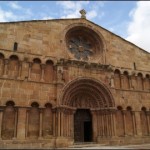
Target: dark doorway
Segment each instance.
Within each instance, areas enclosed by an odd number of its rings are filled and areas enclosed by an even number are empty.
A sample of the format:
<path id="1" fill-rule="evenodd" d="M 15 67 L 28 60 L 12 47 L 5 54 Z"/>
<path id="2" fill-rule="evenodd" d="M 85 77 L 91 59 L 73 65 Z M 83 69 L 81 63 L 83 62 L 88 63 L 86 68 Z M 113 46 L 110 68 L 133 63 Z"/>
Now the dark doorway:
<path id="1" fill-rule="evenodd" d="M 92 140 L 92 135 L 91 137 L 92 133 L 92 122 L 90 121 L 85 121 L 84 124 L 84 141 L 87 142 L 91 142 Z"/>
<path id="2" fill-rule="evenodd" d="M 75 142 L 92 142 L 92 117 L 90 113 L 90 110 L 86 109 L 78 109 L 75 114 L 74 119 L 74 136 Z"/>

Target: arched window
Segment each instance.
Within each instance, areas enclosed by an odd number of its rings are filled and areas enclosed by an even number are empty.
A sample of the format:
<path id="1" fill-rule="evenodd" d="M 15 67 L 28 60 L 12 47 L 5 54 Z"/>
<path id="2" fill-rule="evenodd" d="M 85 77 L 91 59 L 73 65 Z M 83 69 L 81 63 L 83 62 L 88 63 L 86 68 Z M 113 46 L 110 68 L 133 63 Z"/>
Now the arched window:
<path id="1" fill-rule="evenodd" d="M 46 103 L 48 104 L 45 104 L 45 108 L 43 112 L 43 137 L 47 138 L 51 135 L 53 134 L 53 130 L 52 127 L 53 129 L 53 124 L 52 119 L 53 121 L 52 110 L 52 105 L 50 103 Z"/>
<path id="2" fill-rule="evenodd" d="M 123 75 L 124 82 L 122 83 L 124 83 L 122 87 L 125 89 L 129 89 L 130 88 L 129 77 L 128 72 L 125 71 Z"/>
<path id="3" fill-rule="evenodd" d="M 138 90 L 143 90 L 143 77 L 141 73 L 139 73 L 137 77 L 137 80 Z"/>
<path id="4" fill-rule="evenodd" d="M 117 121 L 116 128 L 117 130 L 116 131 L 118 136 L 124 136 L 124 122 L 123 118 L 122 107 L 120 106 L 117 107 L 116 118 L 116 123 Z"/>
<path id="5" fill-rule="evenodd" d="M 134 133 L 133 128 L 133 120 L 132 113 L 132 109 L 129 105 L 126 110 L 126 116 L 125 114 L 126 124 L 126 134 L 130 136 L 133 135 L 133 131 Z"/>
<path id="6" fill-rule="evenodd" d="M 114 74 L 115 88 L 121 88 L 121 82 L 120 71 L 119 70 L 115 70 Z"/>
<path id="7" fill-rule="evenodd" d="M 39 130 L 40 116 L 39 107 L 38 109 L 39 105 L 37 102 L 33 102 L 31 105 L 32 107 L 30 109 L 28 117 L 28 136 L 31 138 L 38 138 L 39 134 Z"/>
<path id="8" fill-rule="evenodd" d="M 0 54 L 0 76 L 3 75 L 4 69 L 4 56 L 1 52 Z"/>
<path id="9" fill-rule="evenodd" d="M 144 81 L 144 90 L 149 90 L 150 88 L 150 76 L 147 74 Z"/>
<path id="10" fill-rule="evenodd" d="M 16 104 L 12 101 L 8 101 L 6 104 L 6 106 L 3 113 L 2 128 L 2 134 L 1 132 L 2 136 L 2 139 L 6 140 L 10 140 L 14 137 L 15 127 L 15 110 L 14 105 Z"/>
<path id="11" fill-rule="evenodd" d="M 148 135 L 148 125 L 146 113 L 146 109 L 147 108 L 143 107 L 141 109 L 141 123 L 142 131 L 142 135 Z"/>
<path id="12" fill-rule="evenodd" d="M 47 59 L 45 68 L 44 73 L 44 79 L 46 82 L 50 82 L 53 81 L 54 75 L 53 64 L 54 66 L 53 61 L 49 60 L 48 61 Z"/>
<path id="13" fill-rule="evenodd" d="M 9 77 L 14 78 L 18 77 L 19 67 L 19 60 L 17 56 L 16 55 L 12 55 L 11 57 L 10 55 L 10 59 L 8 69 L 9 74 L 8 72 Z"/>
<path id="14" fill-rule="evenodd" d="M 39 81 L 41 78 L 41 60 L 39 58 L 35 58 L 34 60 L 33 58 L 33 63 L 31 71 L 31 79 L 35 81 Z"/>

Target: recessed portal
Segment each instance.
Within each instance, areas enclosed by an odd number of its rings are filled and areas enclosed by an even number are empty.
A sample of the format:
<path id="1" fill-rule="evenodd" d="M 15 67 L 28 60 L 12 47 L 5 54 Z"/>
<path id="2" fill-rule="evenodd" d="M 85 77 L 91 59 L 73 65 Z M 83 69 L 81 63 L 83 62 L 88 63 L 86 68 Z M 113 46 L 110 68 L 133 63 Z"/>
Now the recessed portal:
<path id="1" fill-rule="evenodd" d="M 75 142 L 92 142 L 92 118 L 90 112 L 90 110 L 86 109 L 78 109 L 75 114 L 74 119 L 74 138 Z"/>
<path id="2" fill-rule="evenodd" d="M 92 133 L 92 122 L 90 121 L 85 121 L 84 124 L 84 142 L 91 142 L 92 140 L 92 135 L 91 137 Z"/>

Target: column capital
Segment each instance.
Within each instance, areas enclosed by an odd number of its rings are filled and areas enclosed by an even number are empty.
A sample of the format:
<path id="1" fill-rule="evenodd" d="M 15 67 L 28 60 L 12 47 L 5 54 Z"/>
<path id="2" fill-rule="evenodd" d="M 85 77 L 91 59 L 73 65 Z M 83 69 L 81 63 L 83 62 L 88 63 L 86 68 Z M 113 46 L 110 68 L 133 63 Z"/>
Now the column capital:
<path id="1" fill-rule="evenodd" d="M 29 64 L 30 69 L 31 68 L 33 64 L 33 62 L 28 62 Z"/>
<path id="2" fill-rule="evenodd" d="M 42 69 L 45 69 L 46 65 L 44 64 L 40 64 Z"/>
<path id="3" fill-rule="evenodd" d="M 122 114 L 125 115 L 127 112 L 127 110 L 122 110 Z"/>
<path id="4" fill-rule="evenodd" d="M 9 62 L 9 59 L 4 59 L 4 63 L 6 66 Z"/>

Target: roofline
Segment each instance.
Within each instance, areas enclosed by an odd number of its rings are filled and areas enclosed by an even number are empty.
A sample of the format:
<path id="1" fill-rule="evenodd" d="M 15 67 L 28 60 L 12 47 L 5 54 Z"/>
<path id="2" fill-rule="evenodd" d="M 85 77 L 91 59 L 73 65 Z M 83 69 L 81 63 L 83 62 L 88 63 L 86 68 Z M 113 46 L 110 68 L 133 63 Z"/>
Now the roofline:
<path id="1" fill-rule="evenodd" d="M 51 21 L 66 20 L 78 20 L 83 19 L 85 18 L 75 18 L 69 19 L 71 18 L 66 18 L 64 19 L 52 19 L 38 20 L 31 20 L 19 21 L 5 22 L 0 22 L 0 24 L 8 24 L 12 23 L 12 24 L 16 23 L 20 23 L 33 22 L 41 22 L 46 21 L 44 22 Z M 134 46 L 147 53 L 150 54 L 150 52 L 149 52 L 142 48 L 129 41 L 128 41 L 120 36 L 114 33 L 99 25 L 89 20 L 86 19 L 84 19 L 91 23 L 97 26 L 110 33 L 111 34 L 112 34 L 120 38 L 126 42 L 127 42 Z"/>
<path id="2" fill-rule="evenodd" d="M 16 21 L 4 22 L 0 22 L 0 24 L 6 24 L 15 23 L 19 23 L 32 22 L 39 22 L 48 21 L 52 21 L 65 20 L 79 20 L 82 18 L 75 18 L 69 19 L 71 18 L 66 18 L 64 19 L 46 19 L 42 20 L 44 19 L 40 20 L 30 20 Z"/>
<path id="3" fill-rule="evenodd" d="M 88 21 L 97 26 L 112 34 L 120 38 L 126 42 L 127 42 L 134 46 L 147 53 L 150 54 L 150 52 L 147 51 L 140 47 L 129 41 L 114 33 L 99 25 L 94 23 L 94 22 L 88 20 Z"/>

